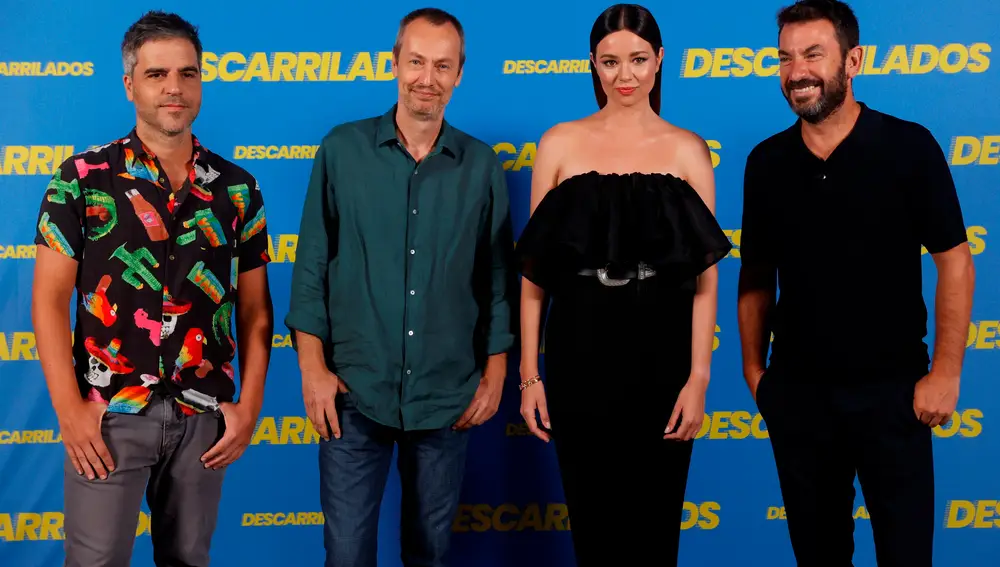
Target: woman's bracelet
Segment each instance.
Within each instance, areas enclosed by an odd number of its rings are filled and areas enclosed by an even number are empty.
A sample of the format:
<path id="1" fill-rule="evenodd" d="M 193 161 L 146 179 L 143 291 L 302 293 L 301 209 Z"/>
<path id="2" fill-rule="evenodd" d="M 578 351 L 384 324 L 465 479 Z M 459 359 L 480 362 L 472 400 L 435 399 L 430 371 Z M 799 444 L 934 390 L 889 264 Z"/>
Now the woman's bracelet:
<path id="1" fill-rule="evenodd" d="M 521 381 L 518 388 L 522 391 L 535 383 L 540 381 L 540 375 L 537 374 L 530 378 L 531 379 Z"/>

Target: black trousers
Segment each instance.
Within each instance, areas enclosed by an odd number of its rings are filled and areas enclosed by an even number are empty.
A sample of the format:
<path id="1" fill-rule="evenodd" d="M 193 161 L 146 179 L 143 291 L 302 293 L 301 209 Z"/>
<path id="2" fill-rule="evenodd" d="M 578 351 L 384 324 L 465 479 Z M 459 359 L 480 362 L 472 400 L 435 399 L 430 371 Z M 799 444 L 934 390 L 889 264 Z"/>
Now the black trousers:
<path id="1" fill-rule="evenodd" d="M 762 379 L 757 392 L 758 407 L 768 429 L 780 484 L 792 548 L 799 567 L 852 567 L 854 544 L 854 481 L 857 474 L 873 531 L 877 565 L 881 567 L 931 567 L 935 519 L 932 429 L 919 421 L 913 410 L 914 385 L 921 375 L 888 380 L 885 376 L 862 380 L 847 376 L 819 381 L 814 376 L 769 369 Z"/>

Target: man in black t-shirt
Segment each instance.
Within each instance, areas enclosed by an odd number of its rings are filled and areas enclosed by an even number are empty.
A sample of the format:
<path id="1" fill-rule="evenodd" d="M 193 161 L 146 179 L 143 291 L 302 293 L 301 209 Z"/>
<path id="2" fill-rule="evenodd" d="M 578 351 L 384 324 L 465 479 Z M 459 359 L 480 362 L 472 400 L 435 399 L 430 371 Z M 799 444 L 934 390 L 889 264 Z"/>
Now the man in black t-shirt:
<path id="1" fill-rule="evenodd" d="M 945 156 L 931 133 L 923 126 L 879 112 L 853 99 L 852 82 L 864 61 L 856 17 L 846 4 L 829 0 L 801 0 L 778 15 L 781 89 L 799 121 L 757 145 L 748 157 L 745 173 L 738 312 L 745 378 L 769 429 L 794 553 L 800 565 L 850 565 L 853 552 L 854 478 L 858 477 L 870 515 L 879 565 L 930 566 L 935 516 L 931 428 L 948 422 L 956 406 L 974 285 L 974 273 L 962 213 Z M 928 315 L 922 289 L 922 247 L 931 254 L 938 274 L 933 362 L 925 342 Z M 819 243 L 805 237 L 821 226 L 825 239 Z M 774 332 L 770 364 L 765 367 L 770 332 Z"/>

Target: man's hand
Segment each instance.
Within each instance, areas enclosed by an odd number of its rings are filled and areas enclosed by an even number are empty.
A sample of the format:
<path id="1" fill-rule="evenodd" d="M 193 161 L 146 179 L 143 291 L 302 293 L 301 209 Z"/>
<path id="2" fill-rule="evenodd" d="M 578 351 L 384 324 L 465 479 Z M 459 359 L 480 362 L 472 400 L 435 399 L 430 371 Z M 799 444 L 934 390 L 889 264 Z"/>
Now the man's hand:
<path id="1" fill-rule="evenodd" d="M 99 476 L 103 481 L 115 467 L 113 460 L 108 449 L 103 440 L 101 429 L 101 422 L 108 405 L 81 399 L 79 403 L 75 403 L 66 407 L 61 413 L 56 412 L 64 446 L 78 474 L 85 474 L 90 481 Z"/>
<path id="2" fill-rule="evenodd" d="M 939 375 L 932 372 L 917 382 L 915 387 L 913 408 L 918 419 L 925 424 L 931 427 L 948 424 L 956 408 L 959 394 L 959 381 L 957 376 L 953 378 Z"/>
<path id="3" fill-rule="evenodd" d="M 257 412 L 247 406 L 240 403 L 221 403 L 219 408 L 225 423 L 225 433 L 221 439 L 203 455 L 201 459 L 206 468 L 218 469 L 229 465 L 241 456 L 250 442 L 257 421 Z"/>
<path id="4" fill-rule="evenodd" d="M 307 415 L 319 435 L 325 440 L 330 441 L 331 435 L 339 440 L 341 434 L 335 402 L 335 397 L 338 393 L 345 393 L 349 391 L 339 377 L 325 368 L 319 369 L 302 371 L 303 398 Z M 330 429 L 327 428 L 327 420 L 330 425 Z"/>
<path id="5" fill-rule="evenodd" d="M 501 400 L 503 387 L 506 376 L 506 364 L 504 358 L 502 363 L 488 364 L 472 401 L 466 411 L 452 427 L 456 430 L 461 430 L 480 425 L 490 419 L 496 413 Z"/>

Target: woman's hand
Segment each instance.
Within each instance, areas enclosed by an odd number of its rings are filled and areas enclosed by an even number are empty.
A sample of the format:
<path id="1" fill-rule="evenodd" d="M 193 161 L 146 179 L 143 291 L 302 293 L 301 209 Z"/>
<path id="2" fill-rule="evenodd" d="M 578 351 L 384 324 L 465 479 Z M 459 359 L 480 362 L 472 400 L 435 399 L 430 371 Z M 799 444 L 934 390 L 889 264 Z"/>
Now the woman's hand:
<path id="1" fill-rule="evenodd" d="M 542 382 L 539 380 L 525 388 L 521 393 L 521 407 L 520 412 L 527 424 L 530 431 L 537 437 L 547 443 L 550 439 L 549 435 L 538 427 L 538 421 L 547 429 L 551 429 L 547 408 L 545 390 Z M 535 419 L 536 410 L 538 414 L 538 420 Z"/>
<path id="2" fill-rule="evenodd" d="M 664 433 L 664 439 L 687 441 L 693 439 L 701 429 L 704 419 L 704 413 L 707 382 L 702 380 L 690 379 L 680 392 L 671 416 Z"/>

